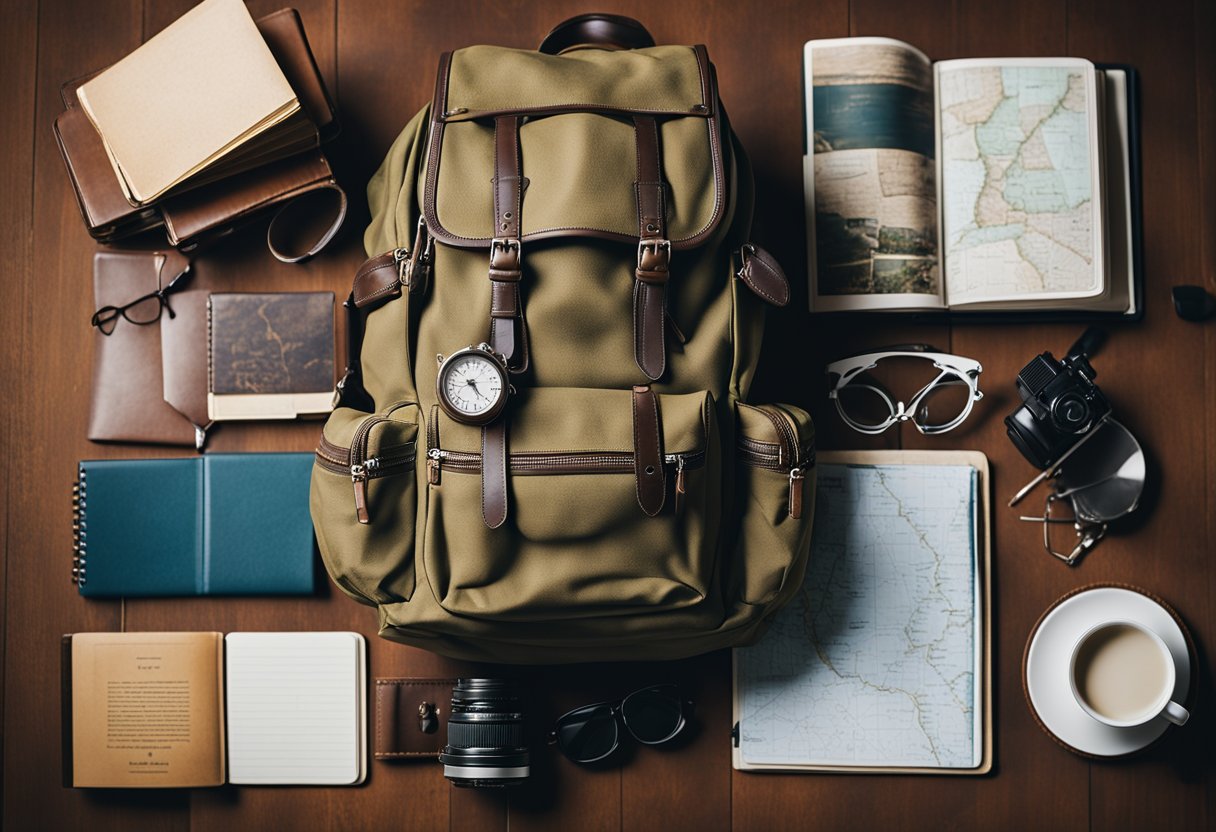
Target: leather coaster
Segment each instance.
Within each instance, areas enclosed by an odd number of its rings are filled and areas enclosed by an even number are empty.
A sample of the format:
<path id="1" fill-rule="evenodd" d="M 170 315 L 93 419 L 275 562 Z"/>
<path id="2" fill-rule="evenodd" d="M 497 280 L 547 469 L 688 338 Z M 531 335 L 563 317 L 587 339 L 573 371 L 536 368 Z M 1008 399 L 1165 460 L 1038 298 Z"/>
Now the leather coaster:
<path id="1" fill-rule="evenodd" d="M 415 758 L 437 758 L 446 743 L 447 725 L 455 679 L 415 678 L 375 678 L 375 729 L 374 758 L 378 760 L 395 760 Z"/>
<path id="2" fill-rule="evenodd" d="M 1185 639 L 1190 660 L 1193 668 L 1186 698 L 1189 708 L 1193 705 L 1197 687 L 1198 671 L 1195 646 L 1191 635 L 1184 621 L 1172 606 L 1155 594 L 1135 585 L 1117 582 L 1100 582 L 1084 585 L 1074 589 L 1057 599 L 1041 614 L 1030 631 L 1024 647 L 1022 663 L 1022 688 L 1025 702 L 1036 724 L 1056 744 L 1074 754 L 1090 760 L 1116 760 L 1136 756 L 1160 742 L 1162 738 L 1169 735 L 1168 730 L 1147 746 L 1127 754 L 1106 756 L 1091 754 L 1076 748 L 1060 739 L 1041 720 L 1030 698 L 1027 676 L 1027 670 L 1030 646 L 1040 627 L 1049 614 L 1061 604 L 1076 595 L 1093 589 L 1106 588 L 1123 589 L 1143 595 L 1161 606 L 1177 623 Z"/>

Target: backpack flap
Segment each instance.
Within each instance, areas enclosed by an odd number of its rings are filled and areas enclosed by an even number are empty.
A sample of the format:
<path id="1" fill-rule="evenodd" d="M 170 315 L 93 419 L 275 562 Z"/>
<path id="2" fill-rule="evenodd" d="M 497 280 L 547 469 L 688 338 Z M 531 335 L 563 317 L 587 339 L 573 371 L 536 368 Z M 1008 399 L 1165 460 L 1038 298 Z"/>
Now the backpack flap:
<path id="1" fill-rule="evenodd" d="M 453 247 L 490 249 L 493 293 L 491 343 L 516 373 L 528 368 L 527 342 L 520 289 L 522 247 L 533 241 L 558 238 L 595 238 L 630 244 L 621 257 L 636 258 L 633 320 L 636 363 L 648 379 L 658 380 L 666 371 L 666 286 L 673 251 L 697 247 L 713 235 L 725 212 L 726 191 L 721 119 L 712 70 L 704 47 L 667 46 L 625 51 L 583 50 L 557 55 L 479 45 L 443 56 L 431 112 L 431 134 L 421 203 L 428 228 L 437 240 Z"/>

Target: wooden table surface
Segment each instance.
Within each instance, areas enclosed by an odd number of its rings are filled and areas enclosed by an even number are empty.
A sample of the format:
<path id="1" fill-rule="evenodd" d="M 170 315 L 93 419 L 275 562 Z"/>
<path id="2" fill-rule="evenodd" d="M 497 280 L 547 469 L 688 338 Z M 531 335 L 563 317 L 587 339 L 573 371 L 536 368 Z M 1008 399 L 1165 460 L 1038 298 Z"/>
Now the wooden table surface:
<path id="1" fill-rule="evenodd" d="M 70 486 L 80 458 L 173 455 L 171 451 L 92 444 L 85 440 L 90 382 L 93 243 L 81 223 L 51 132 L 60 83 L 114 61 L 184 12 L 192 0 L 32 0 L 0 7 L 0 148 L 0 307 L 3 311 L 3 561 L 3 826 L 8 829 L 512 829 L 943 829 L 1201 829 L 1216 826 L 1216 762 L 1210 654 L 1216 633 L 1216 477 L 1216 323 L 1183 323 L 1171 311 L 1167 287 L 1176 283 L 1216 284 L 1216 5 L 1206 0 L 921 0 L 824 0 L 816 3 L 613 0 L 600 6 L 644 20 L 659 42 L 706 43 L 718 69 L 722 97 L 756 166 L 759 238 L 778 256 L 795 282 L 795 302 L 772 316 L 754 400 L 797 402 L 816 413 L 822 447 L 960 447 L 985 451 L 994 471 L 996 766 L 990 777 L 780 776 L 733 773 L 729 753 L 729 655 L 725 652 L 673 664 L 516 669 L 536 693 L 531 706 L 541 722 L 569 704 L 589 702 L 669 675 L 682 681 L 696 700 L 696 730 L 680 748 L 638 751 L 605 770 L 583 771 L 539 746 L 532 784 L 507 797 L 450 788 L 436 764 L 372 765 L 367 786 L 343 789 L 233 788 L 187 791 L 76 791 L 60 787 L 58 639 L 65 631 L 351 629 L 368 635 L 373 676 L 454 674 L 474 669 L 375 638 L 373 614 L 332 589 L 304 600 L 209 599 L 84 602 L 70 585 Z M 1095 363 L 1117 413 L 1142 439 L 1151 459 L 1149 496 L 1138 518 L 1071 571 L 1041 551 L 1038 525 L 1019 523 L 1002 502 L 1032 472 L 1005 438 L 1001 419 L 1016 403 L 1012 380 L 1026 359 L 1045 348 L 1061 353 L 1080 331 L 1079 325 L 914 325 L 878 315 L 850 326 L 807 316 L 801 166 L 801 47 L 806 39 L 884 34 L 908 40 L 936 59 L 968 56 L 1067 55 L 1132 64 L 1142 71 L 1146 317 L 1118 328 Z M 218 288 L 252 290 L 329 289 L 344 296 L 362 255 L 363 185 L 401 127 L 429 97 L 439 52 L 479 42 L 532 48 L 553 24 L 588 7 L 565 0 L 534 2 L 297 0 L 317 58 L 340 110 L 345 129 L 331 153 L 355 204 L 339 243 L 313 263 L 293 267 L 273 262 L 253 230 L 198 263 Z M 1193 721 L 1139 757 L 1122 762 L 1088 762 L 1058 747 L 1035 725 L 1022 696 L 1020 666 L 1025 639 L 1040 613 L 1065 591 L 1100 580 L 1137 583 L 1170 601 L 1190 625 L 1199 655 L 1199 686 Z M 985 397 L 963 428 L 940 439 L 892 431 L 872 443 L 849 431 L 824 406 L 822 364 L 852 349 L 917 340 L 982 361 Z M 319 430 L 315 424 L 225 427 L 214 435 L 214 451 L 312 450 Z M 255 16 L 276 10 L 284 0 L 251 0 Z"/>

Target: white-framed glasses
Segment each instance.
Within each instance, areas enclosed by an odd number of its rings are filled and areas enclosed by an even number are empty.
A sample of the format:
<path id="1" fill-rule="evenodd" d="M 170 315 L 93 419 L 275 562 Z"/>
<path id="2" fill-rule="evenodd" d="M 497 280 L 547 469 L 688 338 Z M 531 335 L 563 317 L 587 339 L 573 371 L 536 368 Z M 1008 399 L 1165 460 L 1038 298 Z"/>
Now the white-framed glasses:
<path id="1" fill-rule="evenodd" d="M 830 385 L 829 398 L 833 400 L 842 419 L 854 430 L 867 434 L 878 434 L 901 421 L 911 421 L 918 431 L 926 435 L 945 433 L 960 425 L 983 396 L 977 385 L 982 366 L 973 359 L 936 351 L 927 344 L 895 346 L 843 358 L 828 364 L 827 369 Z M 923 385 L 905 402 L 889 394 L 874 375 L 883 362 L 915 383 L 924 380 Z"/>

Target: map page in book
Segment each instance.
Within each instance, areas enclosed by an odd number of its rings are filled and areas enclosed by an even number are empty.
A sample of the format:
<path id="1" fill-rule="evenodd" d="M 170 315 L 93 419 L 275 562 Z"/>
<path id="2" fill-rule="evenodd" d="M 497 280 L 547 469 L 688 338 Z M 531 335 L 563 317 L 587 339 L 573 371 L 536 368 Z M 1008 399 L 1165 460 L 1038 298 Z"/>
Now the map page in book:
<path id="1" fill-rule="evenodd" d="M 1103 293 L 1104 281 L 1098 101 L 1095 67 L 1085 59 L 991 59 L 943 61 L 935 65 L 939 120 L 942 251 L 947 301 L 951 305 L 1092 297 Z"/>
<path id="2" fill-rule="evenodd" d="M 968 465 L 854 465 L 820 464 L 812 551 L 804 584 L 757 644 L 735 651 L 739 744 L 736 766 L 977 769 L 984 758 L 982 586 L 978 566 L 979 472 Z"/>

